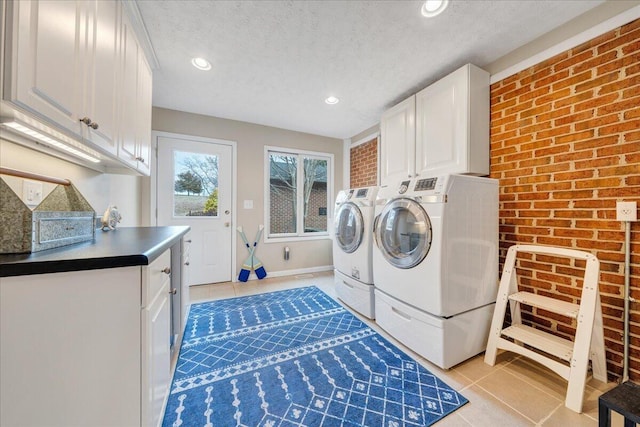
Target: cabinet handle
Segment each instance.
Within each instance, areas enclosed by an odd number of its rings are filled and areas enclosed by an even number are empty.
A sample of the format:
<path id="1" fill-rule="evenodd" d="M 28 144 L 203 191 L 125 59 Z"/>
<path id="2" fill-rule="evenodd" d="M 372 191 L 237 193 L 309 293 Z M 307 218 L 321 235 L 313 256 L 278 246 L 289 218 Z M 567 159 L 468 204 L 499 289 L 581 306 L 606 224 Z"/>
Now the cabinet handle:
<path id="1" fill-rule="evenodd" d="M 188 261 L 184 263 L 184 265 L 189 266 L 190 264 Z"/>
<path id="2" fill-rule="evenodd" d="M 171 274 L 171 269 L 169 267 L 166 267 L 160 271 L 168 275 Z"/>
<path id="3" fill-rule="evenodd" d="M 78 120 L 88 126 L 91 126 L 92 122 L 93 123 L 91 119 L 90 118 L 85 116 L 84 118 Z"/>
<path id="4" fill-rule="evenodd" d="M 169 292 L 169 294 L 176 295 L 177 293 L 177 288 L 172 288 Z"/>
<path id="5" fill-rule="evenodd" d="M 191 243 L 193 241 L 190 239 L 184 241 L 187 243 Z"/>
<path id="6" fill-rule="evenodd" d="M 134 159 L 142 163 L 145 163 L 145 159 L 139 156 Z"/>
<path id="7" fill-rule="evenodd" d="M 93 122 L 88 125 L 88 126 L 95 130 L 97 130 L 99 127 L 98 123 L 94 122 Z"/>

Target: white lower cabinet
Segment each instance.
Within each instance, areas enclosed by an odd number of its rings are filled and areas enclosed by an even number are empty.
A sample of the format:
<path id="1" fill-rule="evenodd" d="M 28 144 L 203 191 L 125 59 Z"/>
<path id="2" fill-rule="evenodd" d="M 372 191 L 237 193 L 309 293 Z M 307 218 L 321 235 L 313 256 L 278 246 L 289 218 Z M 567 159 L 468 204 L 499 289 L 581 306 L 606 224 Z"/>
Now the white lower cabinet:
<path id="1" fill-rule="evenodd" d="M 169 388 L 170 375 L 169 336 L 170 309 L 169 300 L 169 277 L 170 255 L 168 250 L 148 266 L 142 266 L 0 278 L 0 426 L 116 426 L 120 427 L 135 426 L 155 427 L 161 423 L 162 410 Z"/>
<path id="2" fill-rule="evenodd" d="M 170 275 L 161 272 L 170 265 L 170 255 L 168 251 L 152 263 L 147 270 L 148 276 L 147 282 L 149 290 L 146 294 L 150 297 L 149 303 L 142 311 L 143 336 L 142 351 L 143 373 L 142 378 L 143 390 L 143 426 L 155 427 L 161 424 L 162 411 L 168 392 L 170 384 L 170 329 L 171 315 L 169 294 L 170 284 Z"/>

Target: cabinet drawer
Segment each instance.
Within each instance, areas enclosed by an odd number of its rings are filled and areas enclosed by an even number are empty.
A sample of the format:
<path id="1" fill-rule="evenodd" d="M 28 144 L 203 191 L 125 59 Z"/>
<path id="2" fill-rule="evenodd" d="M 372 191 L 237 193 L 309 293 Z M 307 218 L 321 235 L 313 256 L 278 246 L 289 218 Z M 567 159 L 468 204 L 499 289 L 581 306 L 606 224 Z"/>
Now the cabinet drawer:
<path id="1" fill-rule="evenodd" d="M 143 269 L 142 303 L 143 307 L 148 306 L 162 289 L 163 285 L 170 280 L 171 274 L 170 275 L 171 261 L 170 250 L 167 250 L 149 265 Z"/>

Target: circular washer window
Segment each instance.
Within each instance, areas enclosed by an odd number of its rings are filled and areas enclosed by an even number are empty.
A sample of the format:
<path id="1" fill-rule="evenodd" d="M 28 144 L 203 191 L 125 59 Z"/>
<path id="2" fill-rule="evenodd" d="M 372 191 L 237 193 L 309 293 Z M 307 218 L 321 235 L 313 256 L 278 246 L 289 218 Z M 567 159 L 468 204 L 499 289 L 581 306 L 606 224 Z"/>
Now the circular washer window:
<path id="1" fill-rule="evenodd" d="M 339 247 L 346 253 L 352 253 L 359 247 L 362 241 L 364 229 L 364 224 L 362 214 L 359 208 L 353 202 L 348 202 L 342 204 L 338 209 L 336 213 L 335 228 L 335 237 Z"/>
<path id="2" fill-rule="evenodd" d="M 416 266 L 426 257 L 430 249 L 432 238 L 432 229 L 430 220 L 426 212 L 418 202 L 407 198 L 399 198 L 390 201 L 383 209 L 378 218 L 375 235 L 377 245 L 385 259 L 395 267 L 406 269 Z"/>

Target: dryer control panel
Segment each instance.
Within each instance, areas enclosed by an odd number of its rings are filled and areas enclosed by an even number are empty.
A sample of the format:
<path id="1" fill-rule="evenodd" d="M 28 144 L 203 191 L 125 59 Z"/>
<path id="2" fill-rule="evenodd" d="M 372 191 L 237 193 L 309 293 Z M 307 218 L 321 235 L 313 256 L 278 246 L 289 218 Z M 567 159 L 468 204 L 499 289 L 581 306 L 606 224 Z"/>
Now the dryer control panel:
<path id="1" fill-rule="evenodd" d="M 437 179 L 438 178 L 427 178 L 425 179 L 421 179 L 416 182 L 414 189 L 414 191 L 425 191 L 434 190 L 436 185 Z"/>

